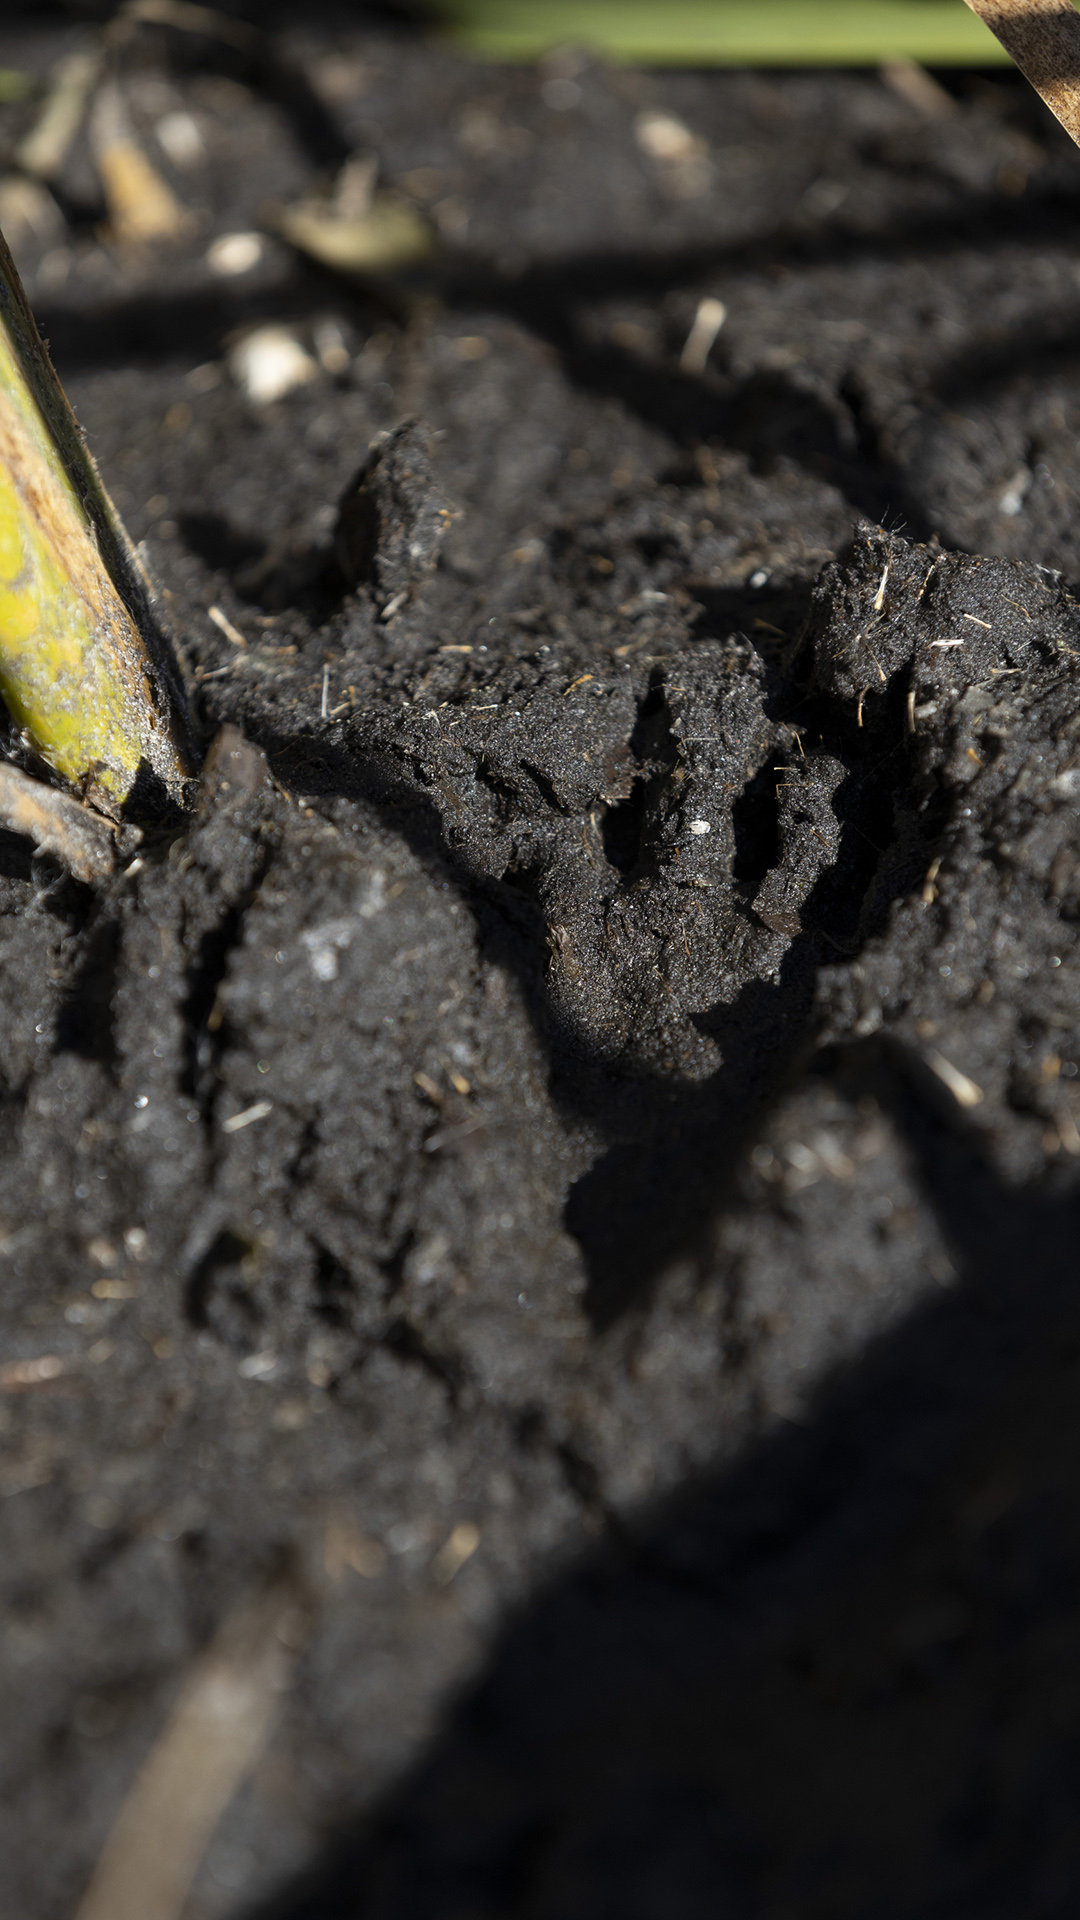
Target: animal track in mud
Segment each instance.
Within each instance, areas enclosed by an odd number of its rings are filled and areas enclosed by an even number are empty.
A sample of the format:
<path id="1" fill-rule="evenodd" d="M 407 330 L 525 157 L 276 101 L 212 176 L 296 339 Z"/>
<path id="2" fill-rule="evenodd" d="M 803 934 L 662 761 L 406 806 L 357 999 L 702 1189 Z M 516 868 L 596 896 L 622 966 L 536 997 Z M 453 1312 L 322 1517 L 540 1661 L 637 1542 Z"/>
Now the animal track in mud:
<path id="1" fill-rule="evenodd" d="M 947 671 L 970 689 L 955 696 L 972 713 L 1002 707 L 978 690 L 1030 670 L 1061 672 L 1072 603 L 1033 571 L 978 565 L 872 535 L 820 590 L 805 650 L 770 687 L 764 665 L 744 643 L 700 643 L 651 672 L 633 715 L 621 683 L 594 674 L 572 711 L 573 688 L 549 692 L 542 664 L 517 664 L 511 693 L 497 677 L 484 687 L 477 714 L 514 706 L 509 725 L 459 711 L 459 746 L 424 713 L 379 733 L 380 746 L 413 769 L 438 820 L 438 855 L 484 920 L 508 893 L 524 890 L 543 916 L 532 933 L 515 908 L 507 918 L 508 950 L 539 1000 L 560 1099 L 583 1104 L 614 1142 L 573 1188 L 566 1217 L 592 1269 L 591 1311 L 608 1325 L 681 1247 L 694 1245 L 719 1205 L 718 1170 L 732 1165 L 740 1141 L 813 1041 L 816 974 L 845 979 L 836 961 L 879 939 L 891 906 L 920 884 L 943 837 L 961 830 L 970 813 L 953 798 L 986 762 L 974 745 L 952 754 L 954 788 L 930 777 L 944 709 L 923 691 Z M 619 819 L 618 862 L 589 847 L 596 805 Z M 843 669 L 846 623 L 857 624 L 863 667 Z M 686 929 L 688 895 L 709 936 L 696 953 Z M 1032 653 L 1032 592 L 1052 632 Z M 605 801 L 601 772 L 623 783 L 623 798 Z M 501 800 L 494 814 L 484 797 L 494 768 Z M 353 779 L 363 759 L 362 731 L 354 729 Z M 541 763 L 549 792 L 531 776 Z"/>

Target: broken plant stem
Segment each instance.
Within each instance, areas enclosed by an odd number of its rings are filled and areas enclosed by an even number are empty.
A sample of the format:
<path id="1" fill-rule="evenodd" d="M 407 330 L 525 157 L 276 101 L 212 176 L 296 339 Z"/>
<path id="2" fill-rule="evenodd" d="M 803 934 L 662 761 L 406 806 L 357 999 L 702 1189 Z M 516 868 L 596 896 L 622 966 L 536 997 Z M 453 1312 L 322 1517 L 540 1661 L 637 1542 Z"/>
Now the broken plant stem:
<path id="1" fill-rule="evenodd" d="M 33 840 L 38 852 L 53 856 L 79 880 L 89 885 L 110 875 L 116 866 L 113 830 L 108 821 L 66 793 L 31 778 L 12 765 L 0 761 L 0 826 Z M 137 829 L 126 826 L 119 831 L 138 842 L 140 836 Z"/>
<path id="2" fill-rule="evenodd" d="M 0 234 L 0 693 L 26 744 L 60 776 L 111 812 L 130 797 L 138 780 L 141 796 L 182 800 L 189 767 L 189 730 L 182 683 L 151 609 L 148 583 L 97 472 L 38 332 L 9 251 Z"/>
<path id="3" fill-rule="evenodd" d="M 1071 137 L 1080 146 L 1080 16 L 1068 0 L 966 0 L 969 7 L 984 21 Z"/>

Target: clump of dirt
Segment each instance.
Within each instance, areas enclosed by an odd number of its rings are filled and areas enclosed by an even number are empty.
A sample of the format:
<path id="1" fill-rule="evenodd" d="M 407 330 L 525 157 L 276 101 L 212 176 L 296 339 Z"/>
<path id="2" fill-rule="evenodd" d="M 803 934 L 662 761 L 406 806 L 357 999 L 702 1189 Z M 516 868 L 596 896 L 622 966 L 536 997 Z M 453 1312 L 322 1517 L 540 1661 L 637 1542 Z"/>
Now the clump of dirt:
<path id="1" fill-rule="evenodd" d="M 122 77 L 136 129 L 194 220 L 173 248 L 135 255 L 111 243 L 81 144 L 19 241 L 29 287 L 108 484 L 155 569 L 208 752 L 195 814 L 93 890 L 3 839 L 0 1473 L 5 1911 L 67 1916 L 200 1648 L 268 1583 L 294 1594 L 293 1678 L 267 1749 L 227 1811 L 192 1891 L 189 1915 L 638 1914 L 953 1912 L 1006 1870 L 1023 1906 L 1055 1846 L 1075 1878 L 1066 1812 L 1031 1834 L 1024 1809 L 1070 1764 L 1055 1687 L 1008 1688 L 1010 1636 L 1048 1662 L 1076 1608 L 1071 1548 L 1035 1549 L 1067 1508 L 1080 1024 L 1077 984 L 1080 607 L 1070 592 L 1073 465 L 1076 160 L 1018 82 L 953 75 L 931 120 L 877 76 L 606 73 L 482 68 L 425 41 L 328 19 L 258 45 L 147 24 L 129 42 Z M 265 201 L 310 194 L 357 148 L 377 149 L 384 179 L 430 212 L 441 252 L 415 279 L 364 287 L 314 268 L 265 235 L 242 273 L 220 273 L 213 242 L 258 229 Z M 267 324 L 291 331 L 305 376 L 270 405 L 244 392 L 236 340 Z M 703 374 L 679 365 L 699 299 L 722 297 L 729 315 Z M 6 34 L 3 64 L 44 68 L 77 32 L 37 25 Z M 640 116 L 661 112 L 687 128 L 685 166 L 652 155 Z M 31 111 L 14 104 L 0 126 L 12 155 Z M 988 1779 L 986 1716 L 1004 1757 Z"/>

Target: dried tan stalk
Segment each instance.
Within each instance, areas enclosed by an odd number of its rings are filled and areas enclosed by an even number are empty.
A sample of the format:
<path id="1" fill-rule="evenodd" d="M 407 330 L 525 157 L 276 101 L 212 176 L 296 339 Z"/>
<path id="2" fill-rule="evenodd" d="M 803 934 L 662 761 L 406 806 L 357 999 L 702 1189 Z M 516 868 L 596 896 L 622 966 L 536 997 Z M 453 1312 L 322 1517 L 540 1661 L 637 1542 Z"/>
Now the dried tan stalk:
<path id="1" fill-rule="evenodd" d="M 115 867 L 114 837 L 109 822 L 65 792 L 31 778 L 12 765 L 0 761 L 0 826 L 33 840 L 39 852 L 52 854 L 78 879 L 88 884 L 108 876 Z"/>
<path id="2" fill-rule="evenodd" d="M 1074 141 L 1080 146 L 1080 16 L 1068 0 L 966 0 L 967 5 L 983 20 L 1003 46 Z"/>
<path id="3" fill-rule="evenodd" d="M 305 1618 L 288 1583 L 280 1583 L 226 1620 L 208 1649 L 193 1662 L 171 1712 L 130 1788 L 76 1915 L 76 1920 L 180 1920 L 193 1879 L 222 1814 L 259 1757 L 281 1698 Z"/>

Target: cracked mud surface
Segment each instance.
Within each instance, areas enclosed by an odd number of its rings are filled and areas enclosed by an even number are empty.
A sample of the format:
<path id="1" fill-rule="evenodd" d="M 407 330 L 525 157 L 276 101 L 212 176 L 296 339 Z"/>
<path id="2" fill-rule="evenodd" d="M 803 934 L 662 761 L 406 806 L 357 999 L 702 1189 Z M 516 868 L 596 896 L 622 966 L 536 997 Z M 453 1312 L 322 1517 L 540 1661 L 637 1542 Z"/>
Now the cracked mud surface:
<path id="1" fill-rule="evenodd" d="M 1077 161 L 1018 82 L 954 76 L 955 110 L 929 122 L 873 76 L 579 74 L 577 107 L 546 107 L 541 77 L 330 25 L 288 33 L 268 70 L 149 28 L 128 80 L 139 126 L 190 111 L 205 158 L 172 182 L 204 219 L 197 242 L 148 258 L 108 250 L 78 148 L 61 185 L 66 237 L 22 236 L 26 281 L 106 480 L 159 577 L 210 753 L 194 820 L 93 892 L 3 839 L 0 1364 L 3 1908 L 13 1916 L 69 1916 L 196 1652 L 264 1582 L 290 1581 L 305 1624 L 272 1740 L 225 1816 L 191 1894 L 187 1920 L 504 1916 L 1066 1915 L 1076 1906 L 1076 1231 L 1080 1130 L 1080 690 Z M 443 250 L 416 281 L 366 294 L 268 244 L 250 276 L 214 278 L 205 247 L 365 145 L 435 210 Z M 269 409 L 252 407 L 224 369 L 238 327 L 283 320 L 316 356 L 330 326 L 347 353 Z M 677 113 L 699 138 L 689 175 L 642 154 L 635 115 Z M 730 314 L 704 375 L 678 365 L 702 293 Z M 46 65 L 82 28 L 12 29 L 2 63 Z"/>

